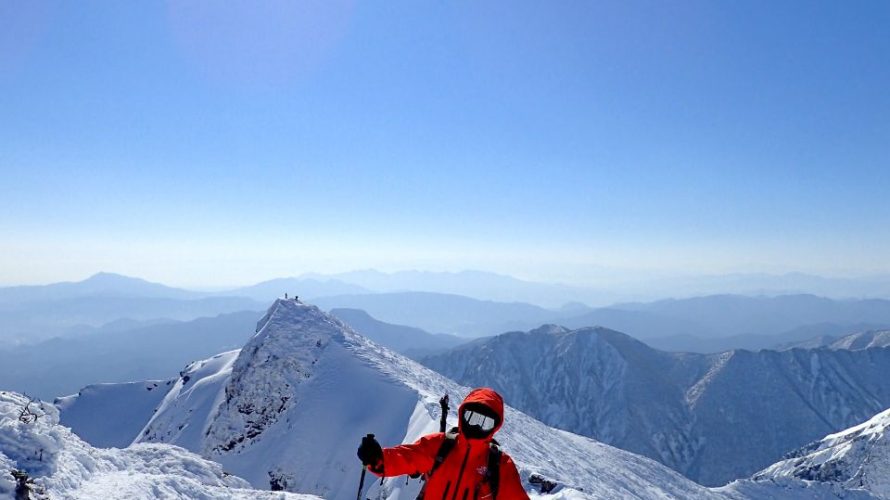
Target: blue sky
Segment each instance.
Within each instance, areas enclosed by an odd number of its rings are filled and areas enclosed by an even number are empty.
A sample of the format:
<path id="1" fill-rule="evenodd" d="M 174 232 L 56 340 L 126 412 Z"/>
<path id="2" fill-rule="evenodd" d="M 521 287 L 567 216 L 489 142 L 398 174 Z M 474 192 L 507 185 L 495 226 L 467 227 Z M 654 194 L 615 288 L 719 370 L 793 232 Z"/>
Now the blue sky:
<path id="1" fill-rule="evenodd" d="M 1 2 L 0 9 L 0 283 L 33 283 L 79 278 L 103 269 L 184 285 L 226 285 L 310 271 L 330 272 L 357 268 L 453 270 L 479 268 L 543 280 L 592 281 L 602 269 L 690 273 L 807 271 L 828 274 L 889 272 L 890 218 L 890 3 L 882 1 L 617 2 L 212 2 Z"/>

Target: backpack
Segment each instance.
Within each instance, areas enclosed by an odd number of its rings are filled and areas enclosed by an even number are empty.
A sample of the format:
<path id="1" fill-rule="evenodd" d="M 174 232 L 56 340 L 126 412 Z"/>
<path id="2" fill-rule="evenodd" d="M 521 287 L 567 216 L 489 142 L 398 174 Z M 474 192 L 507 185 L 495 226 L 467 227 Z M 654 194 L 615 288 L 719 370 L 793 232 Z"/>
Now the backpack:
<path id="1" fill-rule="evenodd" d="M 477 496 L 483 482 L 488 482 L 491 491 L 493 500 L 497 498 L 499 487 L 499 481 L 500 477 L 499 472 L 501 455 L 502 453 L 496 440 L 492 439 L 489 450 L 488 462 L 485 475 L 482 481 L 476 485 L 476 494 Z M 436 454 L 433 466 L 425 476 L 425 480 L 428 481 L 454 448 L 459 432 L 458 427 L 454 427 L 445 433 L 445 437 Z M 424 496 L 425 486 L 424 485 L 416 500 L 422 500 Z"/>

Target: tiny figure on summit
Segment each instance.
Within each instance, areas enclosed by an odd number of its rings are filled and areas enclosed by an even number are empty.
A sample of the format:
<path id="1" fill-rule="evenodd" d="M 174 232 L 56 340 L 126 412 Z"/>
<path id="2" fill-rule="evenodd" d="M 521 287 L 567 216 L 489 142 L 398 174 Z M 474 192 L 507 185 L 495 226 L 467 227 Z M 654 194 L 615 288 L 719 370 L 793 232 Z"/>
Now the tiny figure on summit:
<path id="1" fill-rule="evenodd" d="M 426 482 L 418 498 L 445 499 L 528 500 L 515 465 L 511 458 L 501 450 L 493 435 L 500 429 L 504 419 L 504 401 L 498 393 L 488 387 L 471 390 L 458 409 L 459 426 L 448 431 L 425 435 L 414 443 L 383 449 L 371 433 L 363 438 L 357 454 L 365 467 L 378 476 L 385 477 L 404 475 L 423 475 Z"/>

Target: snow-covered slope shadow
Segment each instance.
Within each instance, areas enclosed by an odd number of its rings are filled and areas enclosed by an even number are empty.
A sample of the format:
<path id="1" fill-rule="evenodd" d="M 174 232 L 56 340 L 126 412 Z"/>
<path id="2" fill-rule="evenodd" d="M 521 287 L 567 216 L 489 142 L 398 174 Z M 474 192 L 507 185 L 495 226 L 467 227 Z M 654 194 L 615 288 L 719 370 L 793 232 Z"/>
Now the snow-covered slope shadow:
<path id="1" fill-rule="evenodd" d="M 153 411 L 162 401 L 172 384 L 173 380 L 122 383 L 111 383 L 90 385 L 80 390 L 77 394 L 56 399 L 54 403 L 60 412 L 62 425 L 77 429 L 75 433 L 95 447 L 126 447 L 146 424 Z"/>
<path id="2" fill-rule="evenodd" d="M 0 391 L 0 498 L 18 498 L 21 494 L 40 499 L 184 499 L 225 499 L 310 500 L 318 497 L 253 490 L 245 480 L 224 472 L 219 464 L 204 459 L 179 447 L 163 444 L 141 444 L 122 449 L 107 449 L 93 448 L 58 423 L 58 412 L 54 406 L 38 401 L 33 402 L 19 394 Z M 16 479 L 13 473 L 21 477 L 21 483 Z"/>
<path id="3" fill-rule="evenodd" d="M 349 327 L 317 308 L 288 300 L 277 300 L 258 324 L 256 334 L 243 349 L 190 365 L 179 378 L 135 441 L 175 443 L 219 462 L 258 488 L 283 487 L 288 490 L 312 493 L 332 500 L 354 498 L 361 469 L 354 452 L 362 436 L 373 431 L 384 446 L 413 441 L 424 434 L 438 430 L 438 398 L 446 392 L 457 401 L 468 389 L 355 333 Z M 527 489 L 538 497 L 528 479 L 533 472 L 562 484 L 549 498 L 719 498 L 716 494 L 653 461 L 588 439 L 549 427 L 509 407 L 505 425 L 498 437 L 504 448 L 515 459 Z M 374 483 L 366 494 L 371 498 L 414 499 L 421 483 L 401 477 Z"/>

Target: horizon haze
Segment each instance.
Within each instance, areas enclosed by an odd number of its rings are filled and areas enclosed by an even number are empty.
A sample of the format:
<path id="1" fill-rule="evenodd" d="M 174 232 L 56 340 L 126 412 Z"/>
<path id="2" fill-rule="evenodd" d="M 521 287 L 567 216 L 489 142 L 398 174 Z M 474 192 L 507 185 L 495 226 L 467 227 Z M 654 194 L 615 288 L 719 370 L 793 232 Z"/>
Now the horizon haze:
<path id="1" fill-rule="evenodd" d="M 181 286 L 226 286 L 310 272 L 338 273 L 356 269 L 453 271 L 479 269 L 539 281 L 598 286 L 637 277 L 798 272 L 839 277 L 890 274 L 890 209 L 883 199 L 890 182 L 890 36 L 890 4 L 878 1 L 858 2 L 855 8 L 835 3 L 628 2 L 537 4 L 530 2 L 424 5 L 398 1 L 385 9 L 346 0 L 328 2 L 122 3 L 6 2 L 0 5 L 0 174 L 0 254 L 0 283 L 42 283 L 76 279 L 104 269 Z"/>

